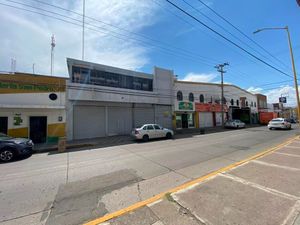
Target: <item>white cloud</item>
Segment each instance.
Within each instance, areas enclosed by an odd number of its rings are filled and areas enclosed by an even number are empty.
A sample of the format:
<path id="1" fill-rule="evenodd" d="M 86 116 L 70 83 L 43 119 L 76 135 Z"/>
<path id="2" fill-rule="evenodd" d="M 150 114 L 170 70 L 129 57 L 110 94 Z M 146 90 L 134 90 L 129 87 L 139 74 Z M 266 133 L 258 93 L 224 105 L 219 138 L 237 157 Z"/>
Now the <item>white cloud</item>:
<path id="1" fill-rule="evenodd" d="M 284 105 L 289 106 L 296 106 L 296 99 L 295 88 L 289 85 L 286 85 L 282 86 L 277 89 L 269 90 L 264 92 L 264 93 L 267 97 L 268 104 L 269 103 L 278 103 L 279 101 L 279 97 L 284 96 L 288 97 L 287 98 L 287 103 Z"/>
<path id="2" fill-rule="evenodd" d="M 251 87 L 248 88 L 247 91 L 252 93 L 255 94 L 259 93 L 264 89 L 260 88 L 259 88 L 251 86 Z"/>
<path id="3" fill-rule="evenodd" d="M 0 6 L 0 29 L 5 32 L 1 32 L 2 47 L 0 53 L 0 64 L 1 70 L 10 70 L 10 59 L 14 57 L 17 61 L 17 71 L 31 72 L 32 64 L 35 63 L 35 69 L 36 73 L 49 74 L 50 70 L 50 43 L 51 35 L 54 34 L 56 39 L 54 66 L 55 75 L 67 75 L 66 57 L 81 59 L 81 27 L 66 23 L 39 15 L 10 8 L 4 6 Z M 123 35 L 129 35 L 129 33 L 100 23 L 86 19 L 86 22 L 101 27 L 100 32 L 96 32 L 86 29 L 85 42 L 85 60 L 130 69 L 136 69 L 140 68 L 149 62 L 147 54 L 150 50 L 137 42 L 131 41 L 126 36 L 121 40 L 105 33 L 109 32 L 111 35 L 113 32 L 123 33 Z M 140 32 L 143 28 L 153 25 L 158 19 L 157 13 L 158 7 L 149 1 L 129 0 L 124 1 L 114 0 L 102 0 L 101 3 L 97 0 L 86 0 L 86 15 L 136 33 Z M 69 0 L 60 1 L 56 0 L 51 2 L 77 12 L 82 12 L 82 0 L 77 0 L 73 1 Z M 32 2 L 32 6 L 38 7 L 53 11 L 81 20 L 80 16 L 36 3 Z M 28 5 L 30 2 L 22 0 Z M 98 29 L 94 27 L 91 29 Z M 61 19 L 70 20 L 65 18 Z M 23 6 L 15 5 L 19 7 Z"/>
<path id="4" fill-rule="evenodd" d="M 211 82 L 218 76 L 215 74 L 211 73 L 207 74 L 203 73 L 200 74 L 191 72 L 192 73 L 188 73 L 182 80 L 184 81 L 201 82 Z"/>

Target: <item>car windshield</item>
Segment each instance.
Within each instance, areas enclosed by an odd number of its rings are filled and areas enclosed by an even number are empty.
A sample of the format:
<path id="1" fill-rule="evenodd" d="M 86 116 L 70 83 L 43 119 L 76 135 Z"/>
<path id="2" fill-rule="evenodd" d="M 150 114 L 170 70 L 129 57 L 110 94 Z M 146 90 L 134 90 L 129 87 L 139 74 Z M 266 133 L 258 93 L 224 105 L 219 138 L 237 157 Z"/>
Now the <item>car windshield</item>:
<path id="1" fill-rule="evenodd" d="M 282 119 L 273 119 L 272 122 L 282 122 L 284 120 Z"/>

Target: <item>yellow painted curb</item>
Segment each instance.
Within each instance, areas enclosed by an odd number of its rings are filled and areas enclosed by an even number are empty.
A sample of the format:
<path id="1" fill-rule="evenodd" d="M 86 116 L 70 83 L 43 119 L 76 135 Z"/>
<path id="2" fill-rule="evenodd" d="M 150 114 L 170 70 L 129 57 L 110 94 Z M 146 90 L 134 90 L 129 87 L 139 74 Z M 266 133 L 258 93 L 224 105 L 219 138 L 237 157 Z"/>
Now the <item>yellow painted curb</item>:
<path id="1" fill-rule="evenodd" d="M 109 220 L 120 216 L 137 209 L 157 201 L 162 198 L 167 194 L 176 192 L 187 188 L 195 184 L 200 183 L 220 173 L 228 171 L 234 168 L 250 161 L 261 157 L 273 152 L 282 147 L 288 144 L 299 137 L 300 136 L 295 136 L 297 137 L 290 138 L 288 139 L 284 142 L 274 147 L 265 150 L 255 155 L 248 158 L 232 164 L 215 171 L 203 176 L 188 182 L 164 192 L 158 194 L 152 197 L 142 201 L 136 203 L 130 206 L 106 215 L 104 216 L 91 221 L 84 224 L 82 225 L 97 225 L 101 223 L 105 222 Z"/>

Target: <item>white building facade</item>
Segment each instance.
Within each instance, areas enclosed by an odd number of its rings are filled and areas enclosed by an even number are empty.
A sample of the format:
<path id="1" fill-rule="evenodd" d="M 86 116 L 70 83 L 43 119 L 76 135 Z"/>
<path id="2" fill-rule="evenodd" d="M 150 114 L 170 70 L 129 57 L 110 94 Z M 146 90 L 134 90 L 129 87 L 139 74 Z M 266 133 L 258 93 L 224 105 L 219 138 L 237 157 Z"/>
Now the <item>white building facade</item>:
<path id="1" fill-rule="evenodd" d="M 101 137 L 117 135 L 128 135 L 132 129 L 147 123 L 157 123 L 168 128 L 172 128 L 173 80 L 173 71 L 154 67 L 153 74 L 149 74 L 122 69 L 73 59 L 67 59 L 70 79 L 67 85 L 66 103 L 67 113 L 67 136 L 69 140 Z"/>
<path id="2" fill-rule="evenodd" d="M 173 124 L 176 129 L 187 128 L 203 128 L 208 127 L 221 126 L 222 117 L 221 96 L 221 85 L 214 83 L 205 83 L 181 81 L 175 80 L 173 93 L 174 97 L 174 119 Z M 258 123 L 257 96 L 234 85 L 224 84 L 224 102 L 227 102 L 224 106 L 224 119 L 239 119 L 249 124 Z"/>

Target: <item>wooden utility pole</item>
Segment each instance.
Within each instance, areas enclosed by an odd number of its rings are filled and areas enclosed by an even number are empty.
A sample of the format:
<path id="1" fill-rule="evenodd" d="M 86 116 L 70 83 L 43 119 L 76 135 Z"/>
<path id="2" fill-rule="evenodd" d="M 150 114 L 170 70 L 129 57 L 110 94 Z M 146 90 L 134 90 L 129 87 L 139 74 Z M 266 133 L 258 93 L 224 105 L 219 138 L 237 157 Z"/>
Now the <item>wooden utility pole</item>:
<path id="1" fill-rule="evenodd" d="M 221 76 L 221 114 L 222 118 L 221 118 L 222 123 L 222 127 L 224 127 L 224 102 L 225 104 L 224 99 L 224 81 L 223 76 L 225 72 L 226 74 L 226 71 L 224 71 L 224 67 L 229 65 L 229 63 L 222 63 L 224 64 L 219 64 L 214 67 L 217 68 L 217 71 L 220 72 Z"/>

